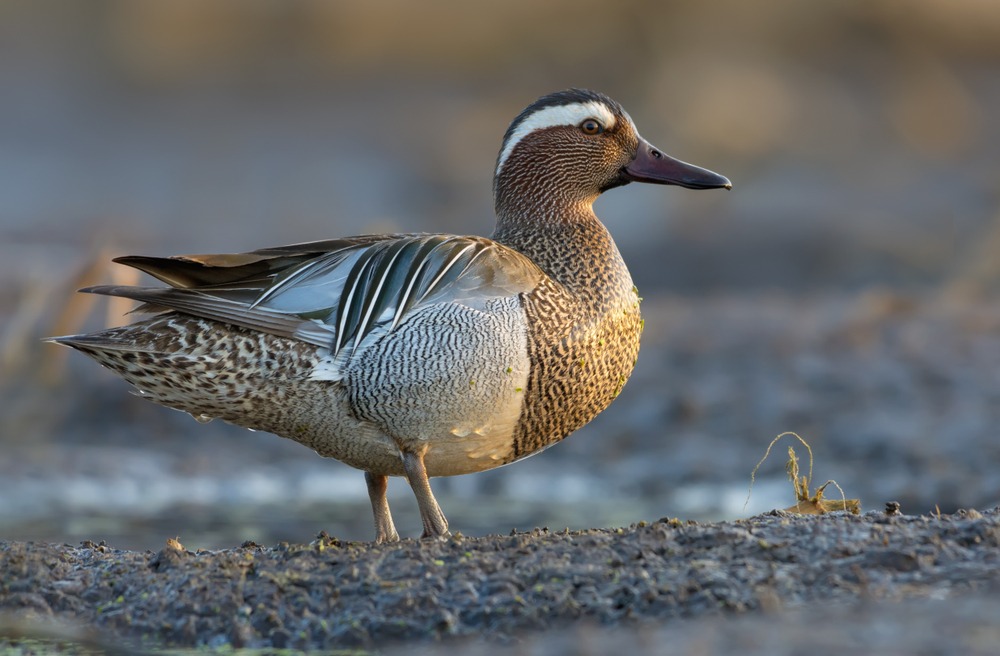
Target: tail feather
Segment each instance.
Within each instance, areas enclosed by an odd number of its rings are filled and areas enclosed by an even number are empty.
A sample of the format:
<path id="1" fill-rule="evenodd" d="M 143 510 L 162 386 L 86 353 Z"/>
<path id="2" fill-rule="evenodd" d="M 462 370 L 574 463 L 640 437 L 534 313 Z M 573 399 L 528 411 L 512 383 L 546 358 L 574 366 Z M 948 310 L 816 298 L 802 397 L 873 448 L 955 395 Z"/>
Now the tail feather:
<path id="1" fill-rule="evenodd" d="M 140 343 L 133 339 L 124 339 L 115 331 L 104 331 L 97 333 L 50 337 L 44 338 L 43 341 L 63 345 L 77 350 L 89 352 L 98 351 L 146 352 L 150 350 L 148 346 Z"/>

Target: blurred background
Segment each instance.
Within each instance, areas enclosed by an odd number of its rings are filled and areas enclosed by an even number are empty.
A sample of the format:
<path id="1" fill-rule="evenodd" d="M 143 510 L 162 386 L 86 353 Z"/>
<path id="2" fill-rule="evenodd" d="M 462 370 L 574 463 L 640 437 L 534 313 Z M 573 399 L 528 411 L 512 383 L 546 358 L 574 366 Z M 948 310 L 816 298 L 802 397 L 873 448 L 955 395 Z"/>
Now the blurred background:
<path id="1" fill-rule="evenodd" d="M 124 322 L 127 306 L 108 307 L 72 291 L 89 283 L 139 281 L 108 262 L 113 255 L 227 252 L 366 232 L 437 231 L 488 235 L 492 230 L 491 173 L 502 134 L 514 115 L 541 94 L 574 85 L 602 90 L 623 103 L 646 138 L 673 155 L 728 175 L 735 185 L 729 194 L 635 185 L 608 193 L 597 205 L 645 297 L 643 350 L 633 379 L 611 409 L 562 444 L 511 468 L 432 482 L 453 528 L 471 536 L 545 524 L 555 529 L 619 525 L 662 517 L 730 519 L 794 503 L 780 446 L 758 473 L 751 502 L 744 507 L 751 471 L 774 435 L 796 430 L 814 447 L 816 484 L 832 477 L 868 511 L 897 500 L 908 514 L 1000 503 L 1000 46 L 1000 5 L 993 0 L 837 0 L 546 2 L 199 0 L 0 0 L 0 459 L 0 539 L 105 540 L 115 547 L 158 548 L 169 536 L 203 548 L 311 539 L 320 528 L 344 539 L 371 539 L 373 529 L 362 474 L 291 442 L 152 406 L 95 363 L 39 339 Z M 393 480 L 389 495 L 401 533 L 418 535 L 420 522 L 408 487 Z"/>

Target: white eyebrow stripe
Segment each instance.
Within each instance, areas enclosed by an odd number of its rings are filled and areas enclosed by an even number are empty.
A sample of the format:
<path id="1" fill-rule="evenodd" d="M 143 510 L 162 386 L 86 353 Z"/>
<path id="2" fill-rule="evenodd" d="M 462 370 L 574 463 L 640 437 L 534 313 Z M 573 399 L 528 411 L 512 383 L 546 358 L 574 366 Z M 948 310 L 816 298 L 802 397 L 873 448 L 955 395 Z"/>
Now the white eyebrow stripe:
<path id="1" fill-rule="evenodd" d="M 604 103 L 596 101 L 578 103 L 548 107 L 542 109 L 532 114 L 519 124 L 511 135 L 499 156 L 496 171 L 498 176 L 507 159 L 517 144 L 527 135 L 536 130 L 550 127 L 567 125 L 574 126 L 580 124 L 584 119 L 591 118 L 597 119 L 608 130 L 614 128 L 616 121 L 616 117 Z"/>

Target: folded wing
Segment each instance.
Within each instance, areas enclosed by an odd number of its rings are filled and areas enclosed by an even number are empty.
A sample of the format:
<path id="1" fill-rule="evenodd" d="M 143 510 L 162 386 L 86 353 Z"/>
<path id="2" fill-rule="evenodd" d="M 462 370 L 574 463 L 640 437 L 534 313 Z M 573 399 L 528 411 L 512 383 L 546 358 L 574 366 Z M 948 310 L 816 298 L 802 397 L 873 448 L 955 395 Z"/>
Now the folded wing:
<path id="1" fill-rule="evenodd" d="M 145 303 L 141 310 L 158 311 L 172 310 L 306 342 L 329 350 L 335 358 L 345 347 L 352 351 L 377 327 L 393 331 L 412 313 L 427 304 L 447 302 L 477 306 L 490 299 L 517 295 L 534 289 L 545 275 L 533 262 L 519 253 L 486 238 L 443 235 L 389 235 L 360 237 L 271 248 L 242 254 L 194 255 L 165 258 L 126 256 L 114 261 L 140 269 L 171 286 L 164 288 L 109 286 L 92 287 L 81 291 L 129 298 Z"/>

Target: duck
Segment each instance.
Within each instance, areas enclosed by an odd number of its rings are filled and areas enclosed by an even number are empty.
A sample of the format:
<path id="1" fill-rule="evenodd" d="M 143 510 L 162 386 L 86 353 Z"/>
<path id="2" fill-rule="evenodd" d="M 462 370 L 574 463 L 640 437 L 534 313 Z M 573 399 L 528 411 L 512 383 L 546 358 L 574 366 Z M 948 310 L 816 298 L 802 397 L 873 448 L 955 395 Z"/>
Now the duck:
<path id="1" fill-rule="evenodd" d="M 575 88 L 544 95 L 519 112 L 504 134 L 494 170 L 493 193 L 496 222 L 492 237 L 418 233 L 365 235 L 226 254 L 118 257 L 112 261 L 147 273 L 165 286 L 94 286 L 79 291 L 132 299 L 145 317 L 125 326 L 50 339 L 86 354 L 133 385 L 144 398 L 204 420 L 213 418 L 288 438 L 364 472 L 373 514 L 376 544 L 399 541 L 386 496 L 389 476 L 405 477 L 416 497 L 425 539 L 449 537 L 449 524 L 431 489 L 429 478 L 475 473 L 519 461 L 558 442 L 592 420 L 620 394 L 636 363 L 643 326 L 638 292 L 614 240 L 593 211 L 594 201 L 604 192 L 636 181 L 698 189 L 732 188 L 727 177 L 671 157 L 642 138 L 624 107 L 603 93 Z"/>

